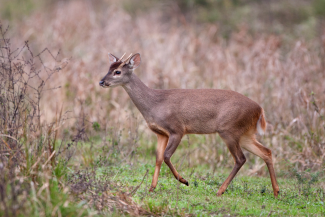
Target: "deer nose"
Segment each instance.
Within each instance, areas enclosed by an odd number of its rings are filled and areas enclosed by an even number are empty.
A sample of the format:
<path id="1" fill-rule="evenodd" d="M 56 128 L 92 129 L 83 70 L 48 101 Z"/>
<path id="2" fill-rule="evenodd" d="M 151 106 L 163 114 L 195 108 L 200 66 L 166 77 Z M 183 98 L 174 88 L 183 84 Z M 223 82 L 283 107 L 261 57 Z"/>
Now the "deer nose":
<path id="1" fill-rule="evenodd" d="M 104 83 L 104 81 L 100 81 L 99 84 L 101 87 Z"/>

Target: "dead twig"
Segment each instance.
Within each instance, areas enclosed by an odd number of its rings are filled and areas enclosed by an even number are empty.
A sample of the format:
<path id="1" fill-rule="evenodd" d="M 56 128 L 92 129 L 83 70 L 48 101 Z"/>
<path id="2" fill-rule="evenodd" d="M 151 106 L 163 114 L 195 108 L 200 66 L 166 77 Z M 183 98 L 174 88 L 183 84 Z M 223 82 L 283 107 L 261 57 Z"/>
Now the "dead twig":
<path id="1" fill-rule="evenodd" d="M 146 173 L 143 178 L 141 182 L 132 192 L 127 195 L 129 196 L 133 196 L 135 194 L 142 184 L 145 178 L 148 174 L 149 170 L 147 169 Z"/>

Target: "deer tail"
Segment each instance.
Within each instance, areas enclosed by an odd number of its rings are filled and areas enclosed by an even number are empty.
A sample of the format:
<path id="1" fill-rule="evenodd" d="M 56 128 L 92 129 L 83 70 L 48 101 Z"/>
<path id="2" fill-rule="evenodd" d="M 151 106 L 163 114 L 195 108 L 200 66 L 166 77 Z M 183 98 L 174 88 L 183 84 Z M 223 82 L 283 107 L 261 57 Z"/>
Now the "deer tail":
<path id="1" fill-rule="evenodd" d="M 260 135 L 263 135 L 265 133 L 266 129 L 266 123 L 265 118 L 264 111 L 263 108 L 261 114 L 257 123 L 257 130 Z"/>

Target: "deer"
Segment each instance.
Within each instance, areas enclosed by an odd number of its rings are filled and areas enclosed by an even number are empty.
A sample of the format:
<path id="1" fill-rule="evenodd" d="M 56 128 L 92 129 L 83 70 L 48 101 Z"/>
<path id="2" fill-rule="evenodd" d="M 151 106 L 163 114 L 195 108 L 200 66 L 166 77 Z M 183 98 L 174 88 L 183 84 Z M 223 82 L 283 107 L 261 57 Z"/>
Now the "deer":
<path id="1" fill-rule="evenodd" d="M 226 145 L 234 160 L 234 166 L 231 172 L 219 189 L 215 195 L 220 196 L 226 191 L 228 186 L 246 161 L 242 148 L 263 159 L 267 166 L 272 184 L 274 196 L 277 198 L 279 193 L 279 187 L 277 183 L 273 162 L 271 150 L 260 143 L 256 138 L 256 133 L 263 134 L 266 130 L 266 122 L 263 108 L 257 103 L 249 98 L 237 92 L 231 90 L 215 89 L 153 89 L 144 84 L 133 72 L 141 63 L 141 58 L 139 53 L 131 55 L 124 60 L 125 53 L 120 59 L 114 55 L 109 53 L 108 56 L 110 66 L 108 72 L 99 83 L 100 87 L 107 88 L 122 86 L 144 118 L 148 126 L 157 136 L 156 164 L 151 186 L 148 192 L 153 192 L 156 188 L 162 163 L 165 162 L 177 180 L 183 184 L 189 186 L 189 182 L 179 174 L 171 162 L 171 158 L 179 145 L 183 136 L 187 134 L 211 134 L 218 133 Z"/>

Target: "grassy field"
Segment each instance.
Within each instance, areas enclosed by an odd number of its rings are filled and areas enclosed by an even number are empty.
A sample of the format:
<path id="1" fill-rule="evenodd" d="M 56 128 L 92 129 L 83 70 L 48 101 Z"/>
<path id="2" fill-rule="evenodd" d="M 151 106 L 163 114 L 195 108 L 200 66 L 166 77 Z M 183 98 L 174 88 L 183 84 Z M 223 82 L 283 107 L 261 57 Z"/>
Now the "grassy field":
<path id="1" fill-rule="evenodd" d="M 143 183 L 133 198 L 150 212 L 160 215 L 175 215 L 182 216 L 186 215 L 205 216 L 222 216 L 226 215 L 257 216 L 323 216 L 325 211 L 324 204 L 324 193 L 320 185 L 299 184 L 296 179 L 279 178 L 279 184 L 281 187 L 281 194 L 278 199 L 274 198 L 269 178 L 252 176 L 238 175 L 222 197 L 216 197 L 216 192 L 226 178 L 228 173 L 222 169 L 213 175 L 210 170 L 200 167 L 183 170 L 182 175 L 189 178 L 190 186 L 180 185 L 170 174 L 169 168 L 164 165 L 160 177 L 159 184 L 154 193 L 147 193 L 150 183 L 150 178 Z M 115 171 L 119 173 L 118 178 L 114 179 L 120 184 L 129 187 L 138 185 L 147 169 L 149 169 L 149 174 L 153 174 L 152 164 L 143 164 L 137 167 L 106 168 L 98 173 L 99 177 L 107 171 Z"/>
<path id="2" fill-rule="evenodd" d="M 138 212 L 148 215 L 187 216 L 265 216 L 323 216 L 325 212 L 324 204 L 325 194 L 323 186 L 325 176 L 320 176 L 319 172 L 313 172 L 309 171 L 299 172 L 294 169 L 278 173 L 280 177 L 278 180 L 281 194 L 278 198 L 274 198 L 270 180 L 268 176 L 248 175 L 244 172 L 251 163 L 245 165 L 242 172 L 238 174 L 222 197 L 217 197 L 216 192 L 230 172 L 231 167 L 221 167 L 214 170 L 207 165 L 201 165 L 191 166 L 186 154 L 177 153 L 174 158 L 176 168 L 190 183 L 189 187 L 181 184 L 174 178 L 168 167 L 164 164 L 161 169 L 158 185 L 153 193 L 149 193 L 154 167 L 155 158 L 151 155 L 137 156 L 137 162 L 127 164 L 112 162 L 112 156 L 106 157 L 105 150 L 93 148 L 89 144 L 82 148 L 85 154 L 80 163 L 72 162 L 70 171 L 75 171 L 72 165 L 80 165 L 77 174 L 73 172 L 67 176 L 73 192 L 91 208 L 101 210 L 102 215 L 112 215 L 111 206 L 105 206 L 114 200 L 122 200 L 122 203 L 129 204 L 133 201 L 142 208 Z M 93 162 L 90 166 L 83 168 L 90 158 L 93 158 Z M 179 152 L 187 152 L 182 148 Z M 131 214 L 139 214 L 134 210 Z M 198 144 L 192 144 L 192 149 Z M 120 162 L 121 157 L 115 159 Z"/>
<path id="3" fill-rule="evenodd" d="M 135 154 L 136 161 L 124 162 L 116 147 L 108 147 L 88 142 L 75 145 L 75 156 L 80 156 L 73 159 L 66 165 L 58 163 L 52 176 L 52 180 L 47 180 L 49 195 L 43 185 L 33 199 L 33 191 L 27 200 L 34 208 L 31 213 L 35 216 L 42 215 L 49 215 L 55 210 L 59 216 L 59 211 L 52 208 L 57 206 L 63 216 L 73 215 L 86 216 L 118 216 L 122 215 L 185 216 L 294 216 L 323 216 L 325 212 L 324 203 L 325 196 L 324 185 L 324 176 L 316 172 L 307 171 L 299 172 L 292 167 L 289 171 L 278 171 L 278 181 L 281 193 L 278 198 L 274 198 L 270 180 L 268 176 L 252 175 L 246 175 L 247 167 L 251 166 L 252 162 L 247 163 L 232 182 L 222 197 L 217 197 L 216 192 L 230 172 L 231 165 L 218 168 L 214 171 L 209 165 L 191 165 L 191 158 L 187 158 L 187 148 L 180 149 L 174 156 L 175 165 L 179 172 L 191 183 L 188 187 L 179 183 L 173 176 L 168 167 L 164 164 L 161 169 L 158 185 L 153 193 L 149 193 L 154 167 L 155 158 L 150 153 L 150 146 L 140 146 L 135 150 L 140 154 Z M 191 144 L 191 150 L 195 149 L 199 144 Z M 262 170 L 266 170 L 265 166 Z"/>
<path id="4" fill-rule="evenodd" d="M 175 0 L 158 1 L 144 0 L 100 0 L 92 1 L 74 0 L 68 1 L 42 0 L 0 0 L 0 216 L 175 216 L 324 216 L 325 190 L 325 49 L 324 0 L 276 0 L 272 1 L 242 0 Z M 152 194 L 148 192 L 154 171 L 156 148 L 156 136 L 148 128 L 141 115 L 122 88 L 103 89 L 97 84 L 108 71 L 107 51 L 119 56 L 125 53 L 141 53 L 142 65 L 134 72 L 149 87 L 160 89 L 181 88 L 214 88 L 235 90 L 259 103 L 264 109 L 268 125 L 266 135 L 256 137 L 261 143 L 272 150 L 274 165 L 280 188 L 279 199 L 274 199 L 267 169 L 263 161 L 249 153 L 244 151 L 247 161 L 222 197 L 216 197 L 216 192 L 231 171 L 234 161 L 219 135 L 189 135 L 184 137 L 172 160 L 177 169 L 190 183 L 189 187 L 179 184 L 164 163 L 162 167 L 157 188 Z"/>

